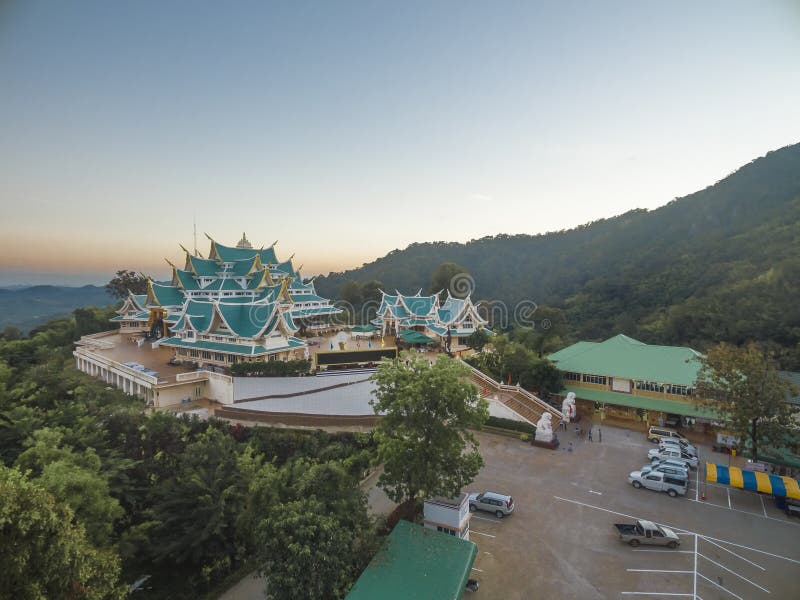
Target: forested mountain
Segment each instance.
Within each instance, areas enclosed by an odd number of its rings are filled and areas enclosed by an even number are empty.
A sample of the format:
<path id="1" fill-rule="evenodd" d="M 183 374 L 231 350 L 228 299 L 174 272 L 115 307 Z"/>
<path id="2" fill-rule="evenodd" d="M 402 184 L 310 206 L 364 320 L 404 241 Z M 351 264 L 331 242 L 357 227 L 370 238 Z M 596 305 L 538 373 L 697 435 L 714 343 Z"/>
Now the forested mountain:
<path id="1" fill-rule="evenodd" d="M 56 316 L 68 315 L 76 308 L 86 306 L 104 306 L 117 302 L 107 292 L 105 287 L 89 285 L 78 287 L 43 285 L 26 287 L 0 288 L 0 331 L 7 326 L 14 326 L 25 332 Z"/>
<path id="2" fill-rule="evenodd" d="M 622 332 L 652 343 L 690 344 L 701 349 L 711 342 L 759 340 L 774 344 L 787 368 L 800 368 L 800 311 L 797 300 L 800 289 L 800 143 L 768 153 L 706 189 L 675 200 L 657 210 L 636 210 L 569 230 L 537 235 L 501 235 L 460 243 L 417 243 L 356 269 L 316 279 L 319 293 L 337 298 L 344 282 L 379 280 L 387 288 L 408 291 L 429 287 L 431 274 L 444 261 L 464 266 L 476 281 L 475 298 L 504 302 L 511 306 L 525 299 L 565 309 L 570 337 L 578 339 L 597 339 Z"/>

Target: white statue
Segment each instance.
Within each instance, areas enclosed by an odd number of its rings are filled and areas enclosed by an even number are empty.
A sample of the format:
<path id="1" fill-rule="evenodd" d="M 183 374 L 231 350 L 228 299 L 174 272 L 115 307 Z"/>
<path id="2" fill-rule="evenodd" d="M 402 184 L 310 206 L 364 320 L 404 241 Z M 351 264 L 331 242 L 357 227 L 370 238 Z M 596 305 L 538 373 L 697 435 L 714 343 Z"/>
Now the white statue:
<path id="1" fill-rule="evenodd" d="M 552 421 L 552 416 L 549 412 L 545 412 L 537 423 L 536 428 L 535 439 L 538 441 L 547 442 L 551 442 L 553 438 Z"/>
<path id="2" fill-rule="evenodd" d="M 575 392 L 569 392 L 565 398 L 562 403 L 562 413 L 564 418 L 564 422 L 570 422 L 576 415 L 576 407 Z"/>

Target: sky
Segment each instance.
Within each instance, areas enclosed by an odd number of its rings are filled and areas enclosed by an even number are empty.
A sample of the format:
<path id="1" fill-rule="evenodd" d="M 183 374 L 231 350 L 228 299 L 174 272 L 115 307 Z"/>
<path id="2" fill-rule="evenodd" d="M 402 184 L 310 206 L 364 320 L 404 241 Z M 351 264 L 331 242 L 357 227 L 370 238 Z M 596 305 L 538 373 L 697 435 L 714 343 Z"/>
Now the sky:
<path id="1" fill-rule="evenodd" d="M 192 249 L 194 221 L 201 253 L 209 250 L 204 231 L 222 243 L 235 245 L 244 230 L 255 246 L 273 244 L 282 260 L 293 254 L 306 275 L 354 268 L 416 241 L 465 241 L 499 233 L 537 233 L 563 229 L 637 208 L 654 208 L 709 185 L 765 152 L 800 141 L 800 3 L 795 0 L 637 2 L 306 1 L 298 2 L 51 2 L 33 0 L 0 2 L 0 285 L 27 283 L 105 283 L 117 269 L 132 269 L 164 278 L 169 270 L 164 258 L 181 263 L 180 243 Z"/>

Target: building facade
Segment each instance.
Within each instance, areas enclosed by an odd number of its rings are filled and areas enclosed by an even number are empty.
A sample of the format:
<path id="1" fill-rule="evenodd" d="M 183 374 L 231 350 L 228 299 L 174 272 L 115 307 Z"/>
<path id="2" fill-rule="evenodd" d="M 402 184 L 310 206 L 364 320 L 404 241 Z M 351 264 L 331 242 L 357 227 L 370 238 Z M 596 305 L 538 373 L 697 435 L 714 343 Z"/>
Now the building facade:
<path id="1" fill-rule="evenodd" d="M 398 292 L 392 295 L 382 291 L 382 299 L 375 318 L 372 323 L 379 328 L 382 336 L 395 335 L 400 340 L 410 344 L 440 343 L 455 352 L 461 351 L 467 348 L 467 338 L 479 329 L 485 329 L 487 321 L 480 316 L 470 297 L 462 299 L 452 297 L 449 292 L 445 301 L 441 303 L 439 294 L 422 295 L 421 290 L 414 295 L 404 295 Z"/>
<path id="2" fill-rule="evenodd" d="M 183 269 L 168 261 L 172 269 L 172 279 L 167 285 L 149 281 L 146 295 L 129 295 L 113 320 L 118 322 L 122 332 L 144 333 L 160 346 L 174 348 L 174 361 L 198 365 L 229 366 L 236 363 L 307 358 L 306 343 L 295 334 L 302 330 L 316 332 L 330 327 L 330 317 L 341 312 L 326 299 L 317 295 L 313 280 L 304 281 L 298 269 L 293 266 L 291 257 L 285 261 L 278 261 L 274 247 L 254 249 L 244 234 L 236 247 L 226 246 L 210 238 L 211 244 L 207 258 L 192 254 L 184 248 L 185 258 Z"/>
<path id="3" fill-rule="evenodd" d="M 602 418 L 610 418 L 653 425 L 678 425 L 703 430 L 704 426 L 716 424 L 715 415 L 709 409 L 697 406 L 694 388 L 701 365 L 699 353 L 691 348 L 649 345 L 624 335 L 618 335 L 602 342 L 579 342 L 548 356 L 562 373 L 563 387 L 560 395 L 565 398 L 570 392 L 575 395 L 579 415 L 588 416 L 598 412 Z"/>

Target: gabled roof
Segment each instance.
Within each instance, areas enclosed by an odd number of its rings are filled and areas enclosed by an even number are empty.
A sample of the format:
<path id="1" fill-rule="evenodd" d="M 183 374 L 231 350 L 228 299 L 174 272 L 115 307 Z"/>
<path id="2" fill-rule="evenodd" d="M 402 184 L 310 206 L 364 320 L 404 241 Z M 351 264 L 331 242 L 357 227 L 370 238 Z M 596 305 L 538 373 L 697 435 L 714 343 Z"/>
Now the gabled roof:
<path id="1" fill-rule="evenodd" d="M 171 329 L 175 332 L 180 331 L 187 327 L 202 332 L 207 331 L 213 321 L 214 307 L 213 302 L 190 300 L 185 305 L 180 319 Z"/>
<path id="2" fill-rule="evenodd" d="M 216 276 L 220 268 L 216 261 L 195 256 L 192 255 L 186 252 L 186 261 L 185 270 L 204 277 L 212 276 Z"/>
<path id="3" fill-rule="evenodd" d="M 246 276 L 262 268 L 260 256 L 257 254 L 250 258 L 242 260 L 238 260 L 234 262 L 232 268 L 226 269 L 223 272 L 232 274 L 239 277 Z"/>
<path id="4" fill-rule="evenodd" d="M 472 566 L 477 555 L 477 546 L 473 542 L 400 520 L 349 592 L 346 600 L 405 600 L 411 598 L 415 600 L 460 600 L 470 575 Z"/>
<path id="5" fill-rule="evenodd" d="M 408 313 L 421 317 L 430 316 L 438 305 L 438 296 L 434 294 L 429 296 L 422 296 L 418 295 L 412 296 L 399 296 L 398 302 L 404 306 Z"/>
<path id="6" fill-rule="evenodd" d="M 173 266 L 173 277 L 172 284 L 186 290 L 199 290 L 200 287 L 192 272 L 179 269 Z"/>
<path id="7" fill-rule="evenodd" d="M 463 299 L 456 298 L 452 297 L 448 290 L 448 297 L 440 309 L 438 309 L 438 314 L 440 321 L 446 324 L 451 325 L 464 318 L 468 315 L 471 315 L 476 325 L 481 324 L 485 324 L 488 322 L 481 317 L 471 299 L 470 295 Z"/>
<path id="8" fill-rule="evenodd" d="M 248 338 L 254 338 L 269 334 L 279 325 L 280 317 L 277 304 L 272 303 L 250 304 L 229 304 L 221 302 L 215 305 L 218 313 L 233 333 L 239 337 Z"/>
<path id="9" fill-rule="evenodd" d="M 624 335 L 618 335 L 599 343 L 580 342 L 548 356 L 561 371 L 603 375 L 623 378 L 691 386 L 695 385 L 700 367 L 700 353 L 688 347 L 649 345 Z"/>
<path id="10" fill-rule="evenodd" d="M 148 280 L 148 290 L 146 300 L 146 306 L 180 306 L 184 303 L 184 298 L 183 294 L 179 288 L 175 286 L 166 286 L 152 282 L 152 280 Z"/>
<path id="11" fill-rule="evenodd" d="M 261 268 L 261 270 L 254 272 L 247 285 L 247 289 L 252 290 L 256 290 L 263 286 L 269 286 L 274 284 L 269 269 L 265 268 Z"/>

